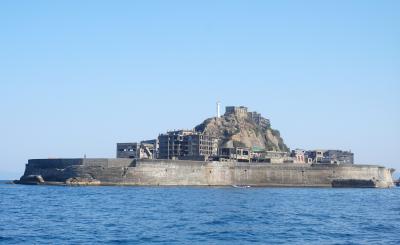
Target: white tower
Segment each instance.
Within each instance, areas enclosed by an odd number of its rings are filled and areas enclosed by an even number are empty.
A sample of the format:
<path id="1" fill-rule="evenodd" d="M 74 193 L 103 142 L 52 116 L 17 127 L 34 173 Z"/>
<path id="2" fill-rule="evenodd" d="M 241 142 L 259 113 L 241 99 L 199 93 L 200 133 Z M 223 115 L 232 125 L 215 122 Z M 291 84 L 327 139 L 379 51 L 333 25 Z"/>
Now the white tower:
<path id="1" fill-rule="evenodd" d="M 219 101 L 216 103 L 217 107 L 217 118 L 220 118 L 221 114 L 220 113 L 220 107 L 221 103 Z"/>

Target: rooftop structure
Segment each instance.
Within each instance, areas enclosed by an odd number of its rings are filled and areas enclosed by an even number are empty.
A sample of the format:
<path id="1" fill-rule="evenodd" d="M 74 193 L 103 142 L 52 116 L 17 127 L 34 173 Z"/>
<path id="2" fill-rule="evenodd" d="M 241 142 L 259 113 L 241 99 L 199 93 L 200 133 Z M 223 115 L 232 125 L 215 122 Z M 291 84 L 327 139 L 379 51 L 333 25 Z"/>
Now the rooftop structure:
<path id="1" fill-rule="evenodd" d="M 240 117 L 247 117 L 248 115 L 248 108 L 243 106 L 238 107 L 234 106 L 227 106 L 226 109 L 225 115 L 229 115 L 234 114 Z"/>
<path id="2" fill-rule="evenodd" d="M 266 127 L 270 127 L 270 121 L 262 116 L 260 113 L 254 112 L 248 112 L 248 117 L 257 125 L 266 128 Z"/>
<path id="3" fill-rule="evenodd" d="M 260 113 L 256 112 L 249 112 L 247 107 L 242 106 L 238 107 L 234 106 L 228 106 L 227 105 L 225 114 L 226 116 L 231 115 L 235 115 L 242 118 L 247 118 L 251 120 L 257 125 L 263 127 L 269 127 L 270 125 L 270 121 L 262 116 Z"/>

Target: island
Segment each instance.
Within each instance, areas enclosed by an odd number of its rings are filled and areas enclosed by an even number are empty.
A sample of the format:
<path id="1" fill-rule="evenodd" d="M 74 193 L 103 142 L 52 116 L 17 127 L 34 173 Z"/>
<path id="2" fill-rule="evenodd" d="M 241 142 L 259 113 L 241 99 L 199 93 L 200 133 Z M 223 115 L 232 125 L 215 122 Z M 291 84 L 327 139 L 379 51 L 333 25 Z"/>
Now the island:
<path id="1" fill-rule="evenodd" d="M 25 171 L 22 177 L 14 182 L 18 184 L 53 185 L 72 185 L 76 186 L 99 185 L 143 186 L 241 186 L 264 187 L 332 187 L 387 188 L 394 186 L 393 169 L 377 165 L 354 164 L 354 155 L 351 151 L 319 149 L 315 150 L 289 149 L 280 135 L 279 131 L 271 127 L 270 120 L 255 112 L 250 112 L 246 106 L 227 106 L 224 115 L 220 114 L 220 106 L 218 102 L 216 116 L 208 119 L 192 129 L 186 130 L 174 130 L 161 134 L 155 139 L 138 142 L 117 143 L 116 152 L 116 158 L 96 158 L 30 159 L 26 165 Z"/>

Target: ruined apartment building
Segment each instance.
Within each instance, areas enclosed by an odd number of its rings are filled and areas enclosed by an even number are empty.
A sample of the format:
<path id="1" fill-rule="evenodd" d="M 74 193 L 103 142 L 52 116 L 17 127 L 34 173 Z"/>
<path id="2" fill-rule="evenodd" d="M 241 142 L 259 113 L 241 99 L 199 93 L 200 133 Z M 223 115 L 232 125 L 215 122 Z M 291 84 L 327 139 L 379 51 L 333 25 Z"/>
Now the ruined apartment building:
<path id="1" fill-rule="evenodd" d="M 116 157 L 119 158 L 143 159 L 156 159 L 157 157 L 157 149 L 158 141 L 156 140 L 152 140 L 148 141 L 143 141 L 139 143 L 117 143 Z"/>
<path id="2" fill-rule="evenodd" d="M 179 130 L 175 131 L 171 131 L 164 134 L 159 135 L 158 139 L 159 141 L 159 159 L 171 159 L 194 160 L 207 160 L 209 156 L 213 155 L 217 152 L 216 147 L 216 139 L 202 133 L 196 132 L 192 130 Z"/>
<path id="3" fill-rule="evenodd" d="M 270 121 L 262 116 L 260 113 L 253 111 L 255 112 L 249 112 L 247 107 L 243 106 L 235 107 L 237 106 L 227 106 L 226 109 L 225 116 L 232 115 L 232 114 L 242 118 L 247 118 L 251 120 L 257 125 L 264 128 L 269 127 L 270 127 Z"/>

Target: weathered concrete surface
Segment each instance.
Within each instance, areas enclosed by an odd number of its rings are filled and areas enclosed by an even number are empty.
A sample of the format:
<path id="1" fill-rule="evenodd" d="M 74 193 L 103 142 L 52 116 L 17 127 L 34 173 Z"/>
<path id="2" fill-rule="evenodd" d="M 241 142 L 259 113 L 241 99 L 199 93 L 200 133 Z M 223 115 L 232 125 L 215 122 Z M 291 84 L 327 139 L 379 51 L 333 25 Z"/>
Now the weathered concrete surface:
<path id="1" fill-rule="evenodd" d="M 83 185 L 147 185 L 154 186 L 158 185 L 203 186 L 228 186 L 233 185 L 299 187 L 332 187 L 334 182 L 337 186 L 346 187 L 376 187 L 385 188 L 393 186 L 392 170 L 384 167 L 371 165 L 346 165 L 320 164 L 316 165 L 302 164 L 278 164 L 256 163 L 221 162 L 174 161 L 170 160 L 143 160 L 137 161 L 130 159 L 36 159 L 28 161 L 24 175 L 19 182 L 23 184 L 27 176 L 39 176 L 47 183 L 57 183 Z"/>

